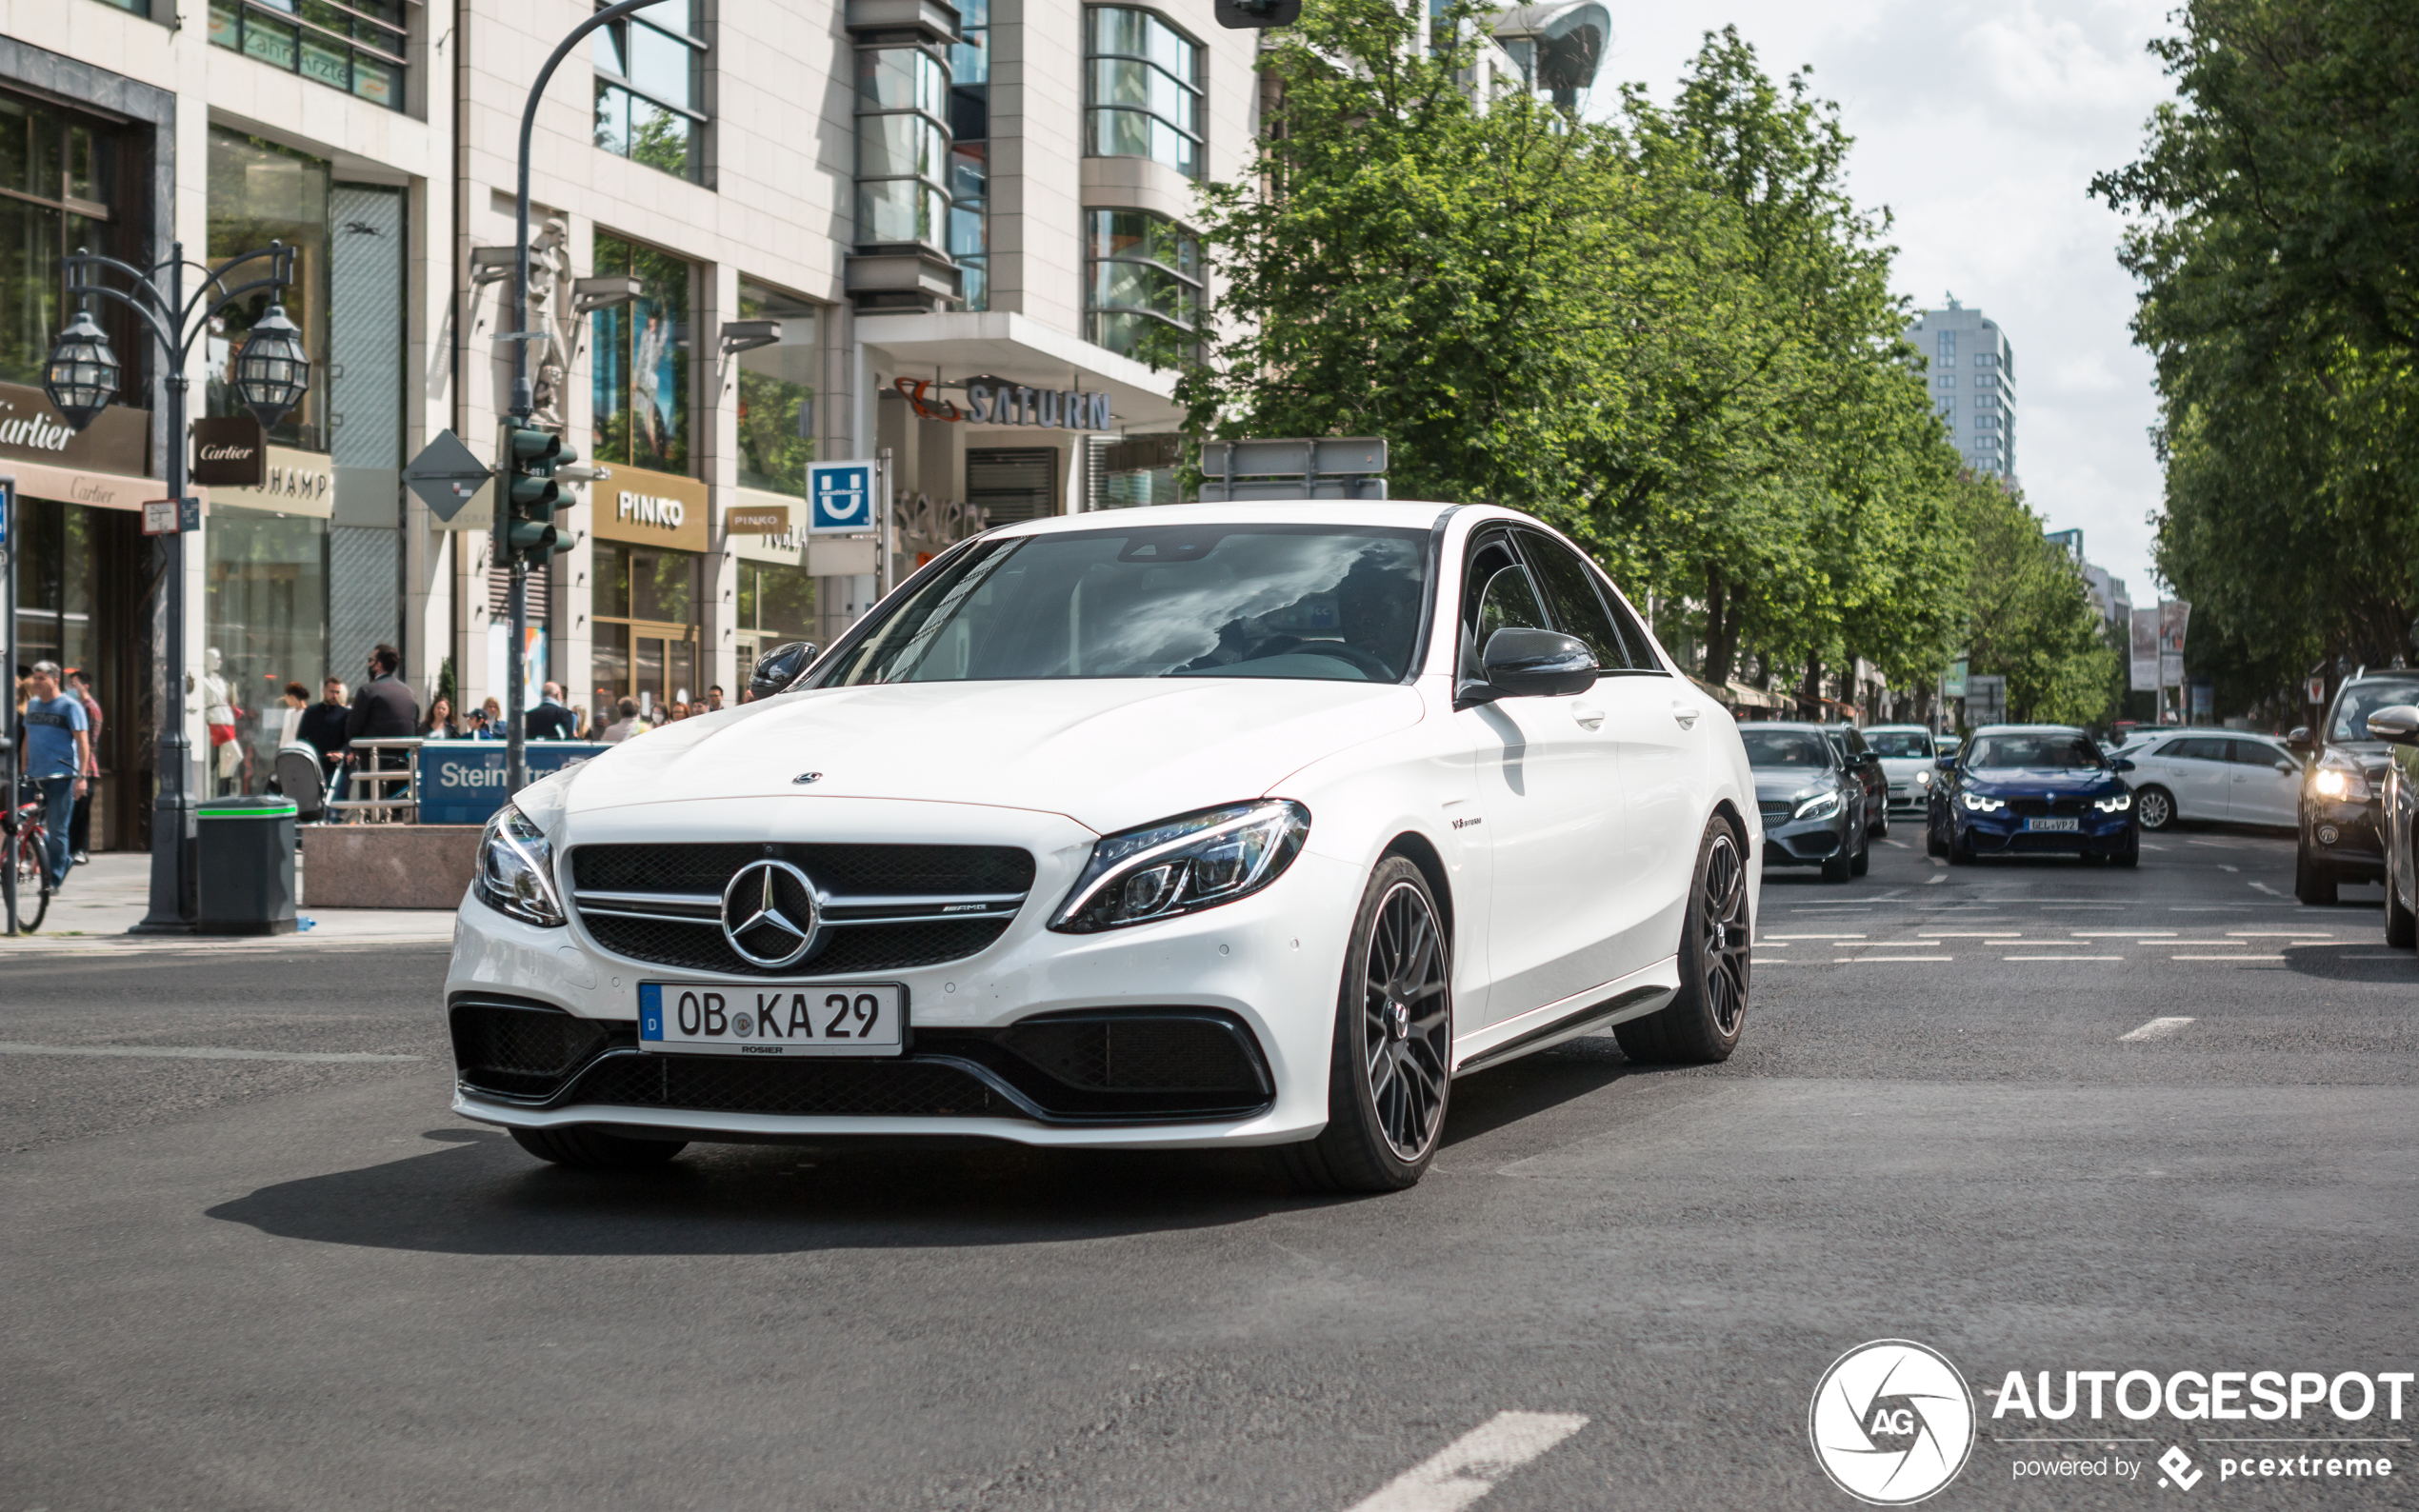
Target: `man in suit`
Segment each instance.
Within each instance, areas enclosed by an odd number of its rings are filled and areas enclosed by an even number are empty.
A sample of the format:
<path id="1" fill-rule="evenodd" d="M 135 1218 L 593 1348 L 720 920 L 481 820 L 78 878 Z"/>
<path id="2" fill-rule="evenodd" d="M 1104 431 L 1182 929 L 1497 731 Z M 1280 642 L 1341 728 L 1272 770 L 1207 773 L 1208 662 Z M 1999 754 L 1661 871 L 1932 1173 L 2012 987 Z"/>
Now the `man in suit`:
<path id="1" fill-rule="evenodd" d="M 573 738 L 576 728 L 575 717 L 562 702 L 563 689 L 559 684 L 550 681 L 544 684 L 541 704 L 525 711 L 525 738 L 534 740 L 566 740 Z"/>
<path id="2" fill-rule="evenodd" d="M 413 695 L 398 675 L 400 653 L 392 645 L 381 644 L 374 647 L 368 660 L 369 679 L 358 689 L 346 717 L 345 730 L 348 741 L 362 739 L 410 738 L 417 734 L 419 709 Z M 347 765 L 357 769 L 363 766 L 362 755 L 372 755 L 371 769 L 401 770 L 406 765 L 404 751 L 348 752 Z M 383 796 L 374 791 L 367 796 Z"/>

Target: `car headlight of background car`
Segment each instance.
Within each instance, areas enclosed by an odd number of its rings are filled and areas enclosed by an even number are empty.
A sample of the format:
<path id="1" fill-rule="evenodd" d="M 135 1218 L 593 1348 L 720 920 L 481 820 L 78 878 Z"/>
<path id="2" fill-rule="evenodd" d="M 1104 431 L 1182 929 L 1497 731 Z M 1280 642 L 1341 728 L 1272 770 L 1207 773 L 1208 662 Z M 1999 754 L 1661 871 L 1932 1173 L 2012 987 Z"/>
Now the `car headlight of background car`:
<path id="1" fill-rule="evenodd" d="M 1918 770 L 1913 774 L 1912 783 L 1916 787 L 1929 787 L 1932 781 L 1932 772 L 1926 770 Z"/>
<path id="2" fill-rule="evenodd" d="M 2312 790 L 2324 798 L 2365 802 L 2370 795 L 2370 785 L 2355 759 L 2340 751 L 2329 751 L 2320 762 L 2311 782 Z"/>
<path id="3" fill-rule="evenodd" d="M 1792 821 L 1824 819 L 1838 814 L 1843 805 L 1843 797 L 1836 790 L 1827 790 L 1808 795 L 1801 795 L 1792 812 Z"/>
<path id="4" fill-rule="evenodd" d="M 508 805 L 490 819 L 483 835 L 474 878 L 474 890 L 482 902 L 511 917 L 542 926 L 562 926 L 567 920 L 552 878 L 552 846 L 543 832 L 515 807 Z"/>
<path id="5" fill-rule="evenodd" d="M 1969 791 L 1960 794 L 1961 802 L 1969 811 L 1988 812 L 2006 808 L 2006 804 L 2004 800 Z"/>
<path id="6" fill-rule="evenodd" d="M 2094 800 L 2092 806 L 2096 811 L 2104 813 L 2116 813 L 2126 811 L 2131 807 L 2132 800 L 2129 793 L 2122 792 Z"/>
<path id="7" fill-rule="evenodd" d="M 1049 927 L 1059 932 L 1092 932 L 1177 916 L 1233 902 L 1266 887 L 1286 870 L 1307 838 L 1310 816 L 1302 804 L 1284 800 L 1265 800 L 1202 811 L 1103 838 L 1095 844 L 1090 862 Z"/>

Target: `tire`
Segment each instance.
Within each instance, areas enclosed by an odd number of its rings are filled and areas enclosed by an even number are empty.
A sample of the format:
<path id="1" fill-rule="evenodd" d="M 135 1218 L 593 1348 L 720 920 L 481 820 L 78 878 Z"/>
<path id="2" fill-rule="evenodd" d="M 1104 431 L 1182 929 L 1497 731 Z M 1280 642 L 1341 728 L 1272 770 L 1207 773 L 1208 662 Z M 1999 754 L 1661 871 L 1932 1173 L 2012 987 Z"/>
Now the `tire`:
<path id="1" fill-rule="evenodd" d="M 2394 880 L 2389 871 L 2387 880 L 2385 936 L 2387 945 L 2396 948 L 2410 948 L 2419 945 L 2419 915 L 2404 904 L 2398 884 Z"/>
<path id="2" fill-rule="evenodd" d="M 1851 876 L 1861 878 L 1869 873 L 1871 856 L 1869 837 L 1859 848 L 1849 864 Z"/>
<path id="3" fill-rule="evenodd" d="M 2311 906 L 2332 906 L 2338 902 L 2338 881 L 2331 869 L 2309 855 L 2307 846 L 2297 847 L 2295 883 L 2294 889 L 2296 898 L 2304 905 Z"/>
<path id="4" fill-rule="evenodd" d="M 1952 820 L 1950 825 L 1947 846 L 1947 858 L 1951 866 L 1972 865 L 1977 857 L 1969 845 L 1960 842 L 1956 835 Z"/>
<path id="5" fill-rule="evenodd" d="M 1403 1190 L 1418 1183 L 1438 1147 L 1449 1098 L 1452 1015 L 1449 946 L 1432 893 L 1419 869 L 1403 857 L 1389 857 L 1376 867 L 1356 914 L 1339 993 L 1330 1068 L 1328 1124 L 1315 1139 L 1280 1147 L 1279 1158 L 1294 1184 L 1311 1190 L 1378 1192 Z"/>
<path id="6" fill-rule="evenodd" d="M 591 1125 L 573 1124 L 548 1128 L 510 1128 L 510 1138 L 526 1151 L 541 1160 L 572 1168 L 607 1170 L 639 1169 L 667 1163 L 685 1149 L 686 1142 L 636 1139 L 614 1134 Z"/>
<path id="7" fill-rule="evenodd" d="M 1680 989 L 1670 1004 L 1653 1014 L 1617 1025 L 1614 1032 L 1625 1056 L 1632 1062 L 1710 1064 L 1727 1060 L 1739 1043 L 1749 1003 L 1752 922 L 1748 915 L 1744 848 L 1731 826 L 1717 818 L 1709 825 L 1692 881 L 1679 954 Z"/>
<path id="8" fill-rule="evenodd" d="M 1844 847 L 1823 862 L 1820 868 L 1820 880 L 1826 884 L 1843 884 L 1849 881 L 1854 873 L 1854 860 Z"/>
<path id="9" fill-rule="evenodd" d="M 37 930 L 45 918 L 51 893 L 39 851 L 29 842 L 12 840 L 8 847 L 15 868 L 15 910 L 19 933 L 30 934 Z"/>
<path id="10" fill-rule="evenodd" d="M 1886 797 L 1877 806 L 1875 819 L 1868 827 L 1867 833 L 1869 838 L 1886 838 L 1889 832 L 1889 819 Z"/>
<path id="11" fill-rule="evenodd" d="M 1949 853 L 1949 846 L 1942 833 L 1941 828 L 1930 821 L 1928 814 L 1926 828 L 1926 848 L 1928 856 L 1944 859 Z"/>
<path id="12" fill-rule="evenodd" d="M 2110 865 L 2125 868 L 2138 868 L 2140 858 L 2140 836 L 2138 827 L 2129 833 L 2125 848 L 2108 858 Z"/>
<path id="13" fill-rule="evenodd" d="M 2136 810 L 2141 829 L 2153 832 L 2163 831 L 2171 826 L 2176 821 L 2176 806 L 2172 794 L 2162 786 L 2152 786 L 2141 789 L 2136 796 Z"/>

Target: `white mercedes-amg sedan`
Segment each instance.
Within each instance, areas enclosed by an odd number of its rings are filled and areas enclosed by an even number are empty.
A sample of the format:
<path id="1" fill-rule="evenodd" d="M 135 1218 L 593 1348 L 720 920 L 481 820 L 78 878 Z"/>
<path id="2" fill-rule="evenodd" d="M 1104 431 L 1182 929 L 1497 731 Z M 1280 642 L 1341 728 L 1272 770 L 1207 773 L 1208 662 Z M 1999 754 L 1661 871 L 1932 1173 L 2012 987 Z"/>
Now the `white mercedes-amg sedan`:
<path id="1" fill-rule="evenodd" d="M 1752 776 L 1731 718 L 1675 667 L 1613 585 L 1566 540 L 1530 518 L 1490 506 L 1305 502 L 1143 507 L 993 528 L 929 563 L 825 652 L 787 647 L 758 667 L 771 697 L 664 727 L 522 790 L 488 827 L 445 984 L 461 1115 L 503 1126 L 533 1156 L 570 1165 L 632 1166 L 670 1159 L 687 1144 L 969 1135 L 1061 1147 L 1275 1146 L 1298 1182 L 1330 1189 L 1396 1189 L 1416 1182 L 1438 1147 L 1453 1080 L 1610 1025 L 1632 1060 L 1723 1060 L 1743 1032 L 1763 851 Z"/>

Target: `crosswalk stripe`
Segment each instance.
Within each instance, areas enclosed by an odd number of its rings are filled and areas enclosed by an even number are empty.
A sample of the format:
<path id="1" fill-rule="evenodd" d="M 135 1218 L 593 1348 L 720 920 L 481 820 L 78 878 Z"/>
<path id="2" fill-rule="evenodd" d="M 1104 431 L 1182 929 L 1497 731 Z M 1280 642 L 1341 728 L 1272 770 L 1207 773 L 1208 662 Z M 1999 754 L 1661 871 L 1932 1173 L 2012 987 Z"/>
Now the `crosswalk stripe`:
<path id="1" fill-rule="evenodd" d="M 2120 1042 L 2139 1042 L 2169 1036 L 2196 1020 L 2190 1017 L 2164 1016 L 2155 1018 L 2118 1037 Z"/>
<path id="2" fill-rule="evenodd" d="M 1487 1495 L 1498 1481 L 1557 1445 L 1589 1421 L 1584 1415 L 1504 1411 L 1354 1505 L 1349 1512 L 1459 1512 Z"/>

